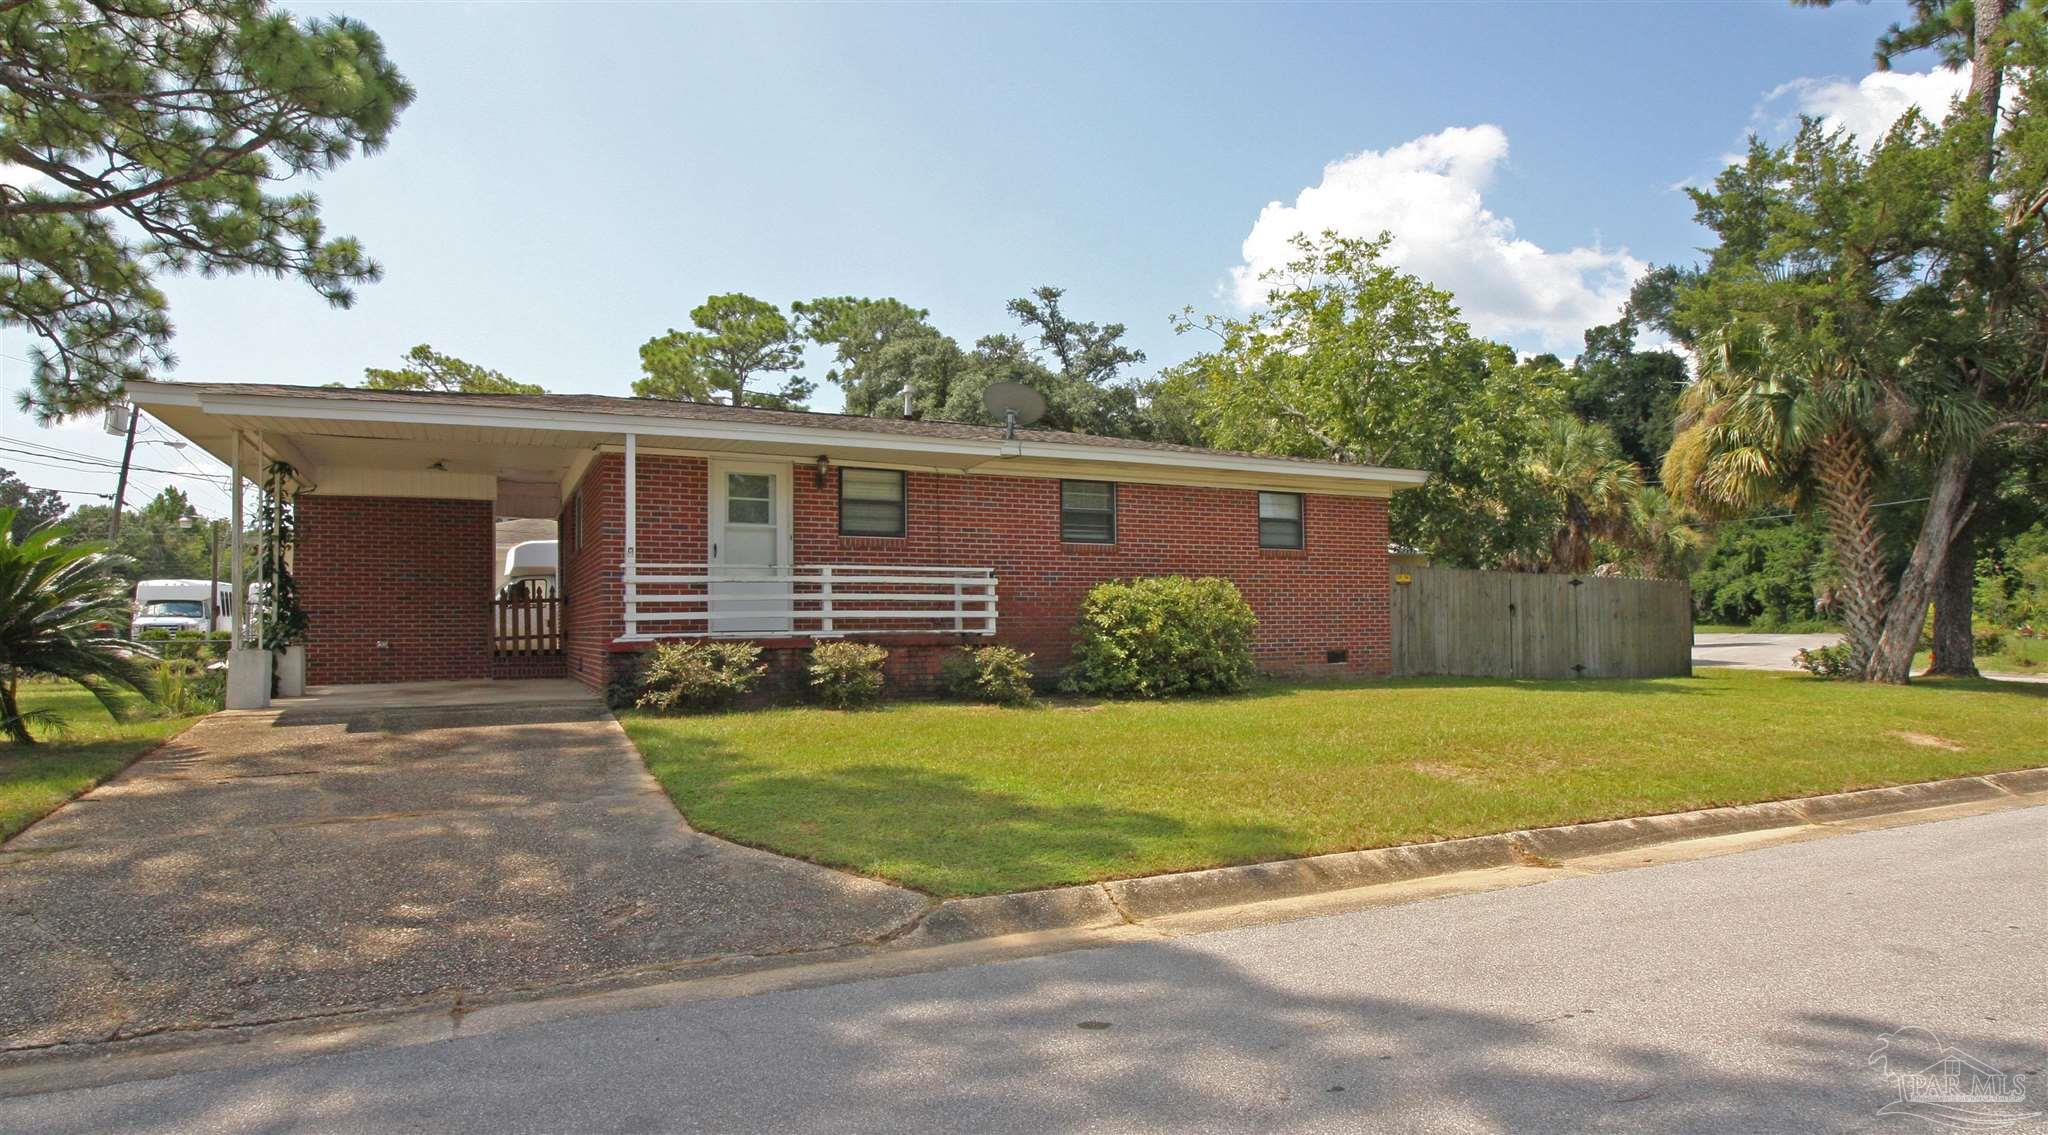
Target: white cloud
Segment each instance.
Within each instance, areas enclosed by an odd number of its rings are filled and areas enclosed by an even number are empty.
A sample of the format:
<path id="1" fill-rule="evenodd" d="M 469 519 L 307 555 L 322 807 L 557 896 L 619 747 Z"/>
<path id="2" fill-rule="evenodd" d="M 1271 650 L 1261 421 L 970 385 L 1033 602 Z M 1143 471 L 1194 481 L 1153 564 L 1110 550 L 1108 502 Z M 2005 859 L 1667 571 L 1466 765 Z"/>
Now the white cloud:
<path id="1" fill-rule="evenodd" d="M 1623 250 L 1584 246 L 1552 251 L 1516 235 L 1514 222 L 1487 209 L 1482 193 L 1508 154 L 1508 136 L 1496 125 L 1449 128 L 1382 151 L 1365 151 L 1326 165 L 1320 183 L 1303 189 L 1291 204 L 1271 202 L 1262 211 L 1242 245 L 1243 263 L 1232 271 L 1235 297 L 1248 307 L 1263 301 L 1266 291 L 1258 276 L 1295 258 L 1290 239 L 1298 233 L 1372 237 L 1390 231 L 1389 259 L 1401 268 L 1453 293 L 1476 333 L 1509 341 L 1522 348 L 1577 355 L 1585 328 L 1613 320 L 1646 265 Z"/>
<path id="2" fill-rule="evenodd" d="M 1757 116 L 1761 123 L 1776 117 L 1778 130 L 1788 130 L 1797 114 L 1819 117 L 1830 129 L 1846 129 L 1867 147 L 1879 140 L 1908 109 L 1917 108 L 1936 122 L 1945 117 L 1953 100 L 1968 89 L 1969 72 L 1939 68 L 1923 73 L 1876 71 L 1854 82 L 1841 78 L 1802 78 L 1782 85 L 1767 94 Z M 1789 104 L 1789 113 L 1780 110 Z"/>

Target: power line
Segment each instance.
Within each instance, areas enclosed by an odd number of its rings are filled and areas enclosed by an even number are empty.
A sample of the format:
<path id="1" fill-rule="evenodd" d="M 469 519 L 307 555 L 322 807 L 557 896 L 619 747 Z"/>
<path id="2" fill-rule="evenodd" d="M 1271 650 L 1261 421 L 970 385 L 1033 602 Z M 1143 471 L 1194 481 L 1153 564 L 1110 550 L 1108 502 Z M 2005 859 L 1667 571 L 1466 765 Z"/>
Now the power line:
<path id="1" fill-rule="evenodd" d="M 1744 517 L 1734 523 L 1770 520 L 1801 518 L 1805 514 L 1798 512 L 1786 512 L 1759 516 Z M 1930 495 L 1876 503 L 1871 508 L 1883 508 L 1927 502 L 1932 499 Z M 2010 487 L 2017 488 L 2027 488 L 2048 485 L 2048 480 L 2022 483 Z"/>
<path id="2" fill-rule="evenodd" d="M 0 446 L 0 453 L 15 454 L 18 459 L 40 458 L 49 461 L 65 462 L 73 466 L 82 466 L 93 471 L 118 469 L 120 462 L 86 456 Z M 195 478 L 209 482 L 224 483 L 231 479 L 228 474 L 216 474 L 130 465 L 131 472 L 144 472 L 177 477 Z"/>

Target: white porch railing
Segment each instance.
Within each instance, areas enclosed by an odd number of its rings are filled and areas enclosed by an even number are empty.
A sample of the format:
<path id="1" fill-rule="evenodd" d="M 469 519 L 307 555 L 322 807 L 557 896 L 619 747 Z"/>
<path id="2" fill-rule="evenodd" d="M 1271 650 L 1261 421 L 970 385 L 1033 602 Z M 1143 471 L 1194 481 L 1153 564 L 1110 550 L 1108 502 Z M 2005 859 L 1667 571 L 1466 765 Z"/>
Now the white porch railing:
<path id="1" fill-rule="evenodd" d="M 834 564 L 768 568 L 639 563 L 623 565 L 625 631 L 620 642 L 682 637 L 815 637 L 939 632 L 988 636 L 996 633 L 996 579 L 991 568 Z"/>

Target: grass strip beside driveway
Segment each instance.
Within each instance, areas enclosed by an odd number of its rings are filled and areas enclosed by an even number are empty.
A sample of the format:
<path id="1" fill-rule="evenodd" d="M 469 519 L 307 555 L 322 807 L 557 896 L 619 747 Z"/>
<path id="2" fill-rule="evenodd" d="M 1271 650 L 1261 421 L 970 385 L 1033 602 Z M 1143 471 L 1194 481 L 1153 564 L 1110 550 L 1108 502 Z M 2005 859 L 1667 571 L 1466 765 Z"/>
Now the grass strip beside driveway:
<path id="1" fill-rule="evenodd" d="M 655 775 L 693 826 L 734 840 L 951 896 L 986 894 L 1570 823 L 1817 794 L 2048 764 L 2048 686 L 1969 681 L 1874 687 L 1765 672 L 1714 671 L 1693 679 L 1555 682 L 1430 679 L 1335 685 L 1276 685 L 1245 696 L 1170 703 L 1066 704 L 1026 710 L 911 702 L 853 714 L 804 707 L 669 719 L 630 712 L 621 719 Z"/>
<path id="2" fill-rule="evenodd" d="M 34 724 L 31 729 L 41 743 L 28 747 L 0 740 L 0 840 L 7 839 L 57 808 L 125 768 L 130 762 L 187 726 L 194 718 L 160 716 L 138 699 L 127 699 L 128 721 L 115 721 L 90 693 L 70 683 L 23 682 L 20 699 L 24 712 L 47 710 L 61 718 L 62 728 Z"/>

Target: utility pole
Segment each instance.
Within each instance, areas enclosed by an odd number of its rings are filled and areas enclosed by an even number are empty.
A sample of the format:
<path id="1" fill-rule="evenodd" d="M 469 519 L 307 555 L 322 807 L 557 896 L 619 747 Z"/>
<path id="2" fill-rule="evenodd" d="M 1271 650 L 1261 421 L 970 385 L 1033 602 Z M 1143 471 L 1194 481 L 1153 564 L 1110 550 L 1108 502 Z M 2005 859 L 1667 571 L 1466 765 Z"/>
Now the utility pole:
<path id="1" fill-rule="evenodd" d="M 110 543 L 118 537 L 133 451 L 135 447 L 135 437 L 139 411 L 132 403 L 126 405 L 127 419 L 123 457 L 119 472 L 110 520 L 108 538 Z"/>
<path id="2" fill-rule="evenodd" d="M 210 583 L 207 602 L 208 622 L 206 633 L 208 640 L 216 632 L 219 619 L 218 598 L 220 575 L 219 521 L 210 519 L 207 521 L 210 549 Z"/>

